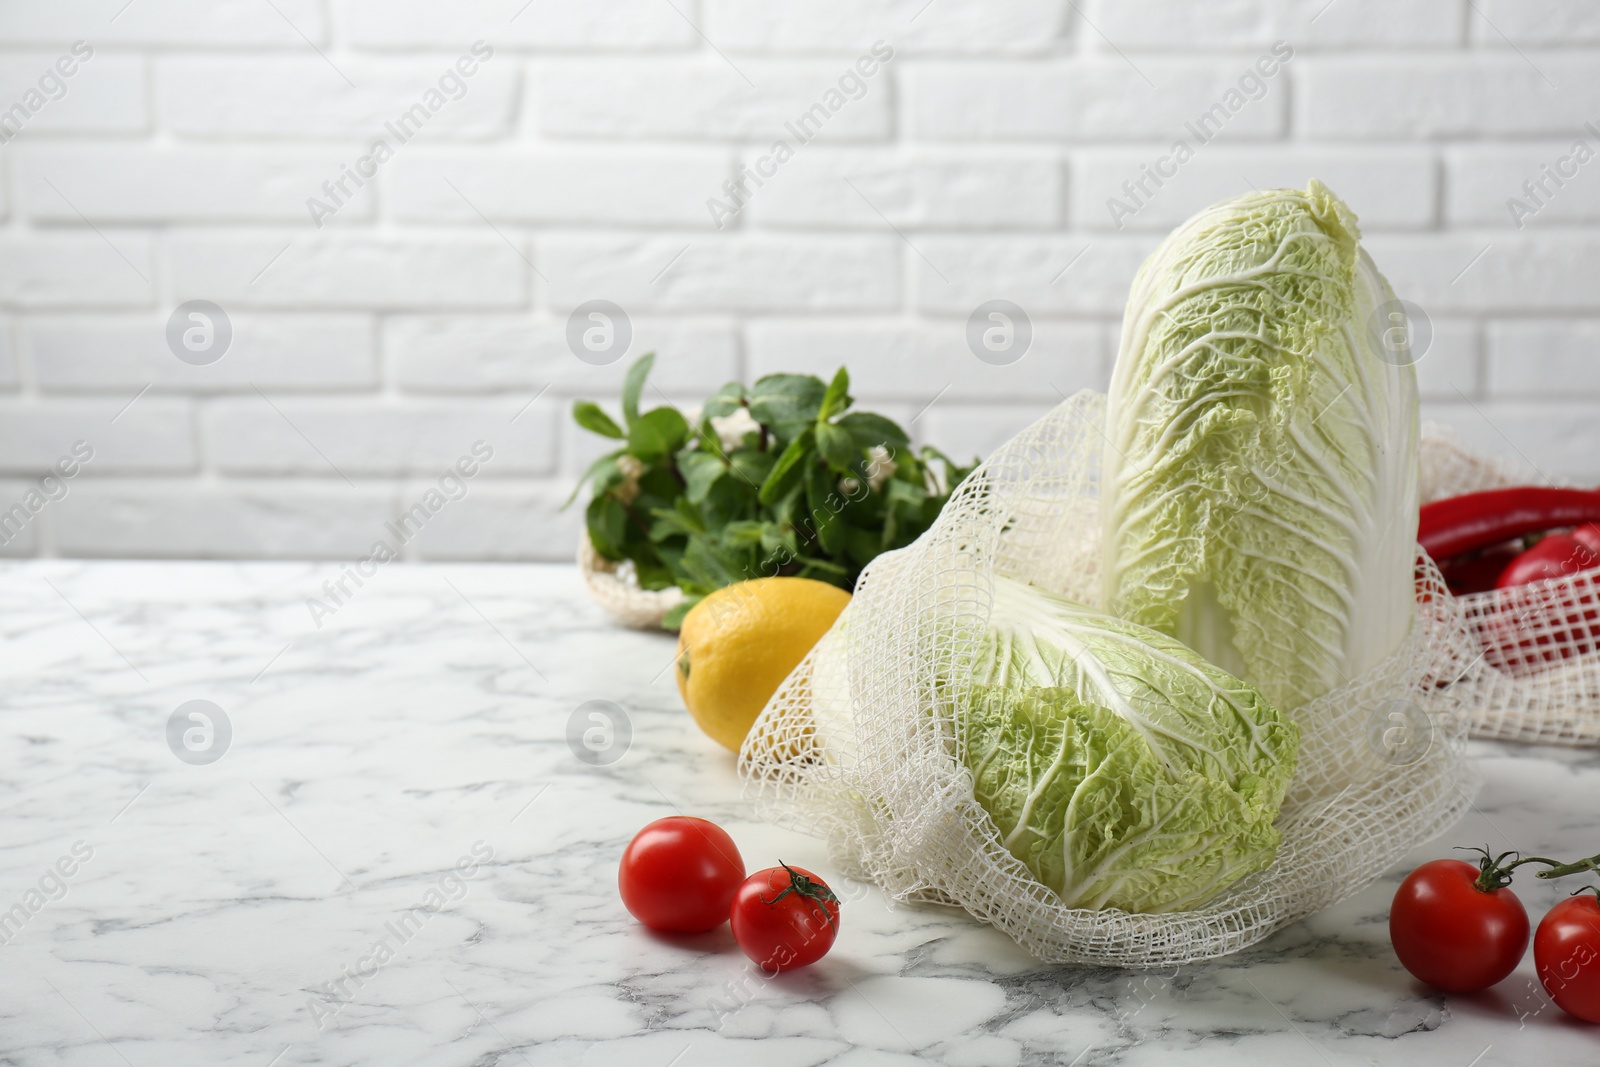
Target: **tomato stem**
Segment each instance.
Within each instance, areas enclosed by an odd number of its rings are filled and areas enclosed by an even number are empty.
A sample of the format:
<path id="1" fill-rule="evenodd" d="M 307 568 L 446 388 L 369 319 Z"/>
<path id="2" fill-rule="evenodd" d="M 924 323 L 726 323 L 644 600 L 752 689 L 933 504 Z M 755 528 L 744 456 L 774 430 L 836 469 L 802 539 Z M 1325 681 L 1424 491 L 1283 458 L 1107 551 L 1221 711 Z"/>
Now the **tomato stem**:
<path id="1" fill-rule="evenodd" d="M 1468 848 L 1464 846 L 1456 846 L 1460 849 L 1479 852 L 1483 858 L 1478 861 L 1480 873 L 1474 884 L 1474 888 L 1481 892 L 1489 893 L 1510 885 L 1512 880 L 1511 872 L 1514 865 L 1506 863 L 1508 858 L 1517 855 L 1513 852 L 1505 852 L 1496 857 L 1491 854 L 1487 848 Z"/>
<path id="2" fill-rule="evenodd" d="M 772 899 L 760 898 L 761 902 L 770 906 L 792 893 L 798 896 L 818 902 L 818 906 L 827 919 L 831 927 L 837 928 L 837 924 L 831 912 L 822 902 L 828 901 L 837 904 L 839 899 L 826 885 L 798 872 L 780 860 L 778 865 L 790 875 L 790 883 Z"/>
<path id="3" fill-rule="evenodd" d="M 1517 851 L 1506 851 L 1494 857 L 1486 848 L 1456 846 L 1461 849 L 1480 853 L 1482 857 L 1478 862 L 1480 873 L 1473 886 L 1481 892 L 1490 892 L 1509 886 L 1512 881 L 1512 872 L 1519 866 L 1529 863 L 1543 863 L 1548 869 L 1536 873 L 1536 877 L 1547 879 L 1600 870 L 1600 855 L 1578 860 L 1570 863 L 1538 856 L 1521 856 Z"/>
<path id="4" fill-rule="evenodd" d="M 1549 870 L 1537 872 L 1537 878 L 1553 878 L 1592 871 L 1600 870 L 1600 854 L 1569 863 L 1554 863 Z M 1551 861 L 1541 861 L 1547 863 Z"/>

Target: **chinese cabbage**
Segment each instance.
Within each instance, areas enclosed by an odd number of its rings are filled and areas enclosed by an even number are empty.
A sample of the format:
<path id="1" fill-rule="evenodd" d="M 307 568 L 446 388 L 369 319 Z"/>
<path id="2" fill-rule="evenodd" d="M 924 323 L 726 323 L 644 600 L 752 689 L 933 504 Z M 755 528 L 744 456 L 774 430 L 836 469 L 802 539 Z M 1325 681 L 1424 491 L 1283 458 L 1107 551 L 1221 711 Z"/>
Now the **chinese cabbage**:
<path id="1" fill-rule="evenodd" d="M 1236 880 L 1271 863 L 1281 835 L 1273 825 L 1294 769 L 1299 731 L 1252 689 L 1169 637 L 1011 579 L 997 576 L 989 622 L 975 654 L 973 684 L 962 718 L 960 755 L 972 775 L 975 798 L 992 818 L 1004 847 L 1070 906 L 1146 912 L 1179 910 L 1202 905 Z"/>
<path id="2" fill-rule="evenodd" d="M 1171 635 L 1228 671 L 1251 682 L 1276 706 L 1291 710 L 1366 672 L 1401 646 L 1412 622 L 1419 463 L 1417 387 L 1408 351 L 1386 349 L 1384 331 L 1401 304 L 1360 245 L 1354 214 L 1324 186 L 1313 180 L 1305 191 L 1271 190 L 1216 204 L 1174 231 L 1143 264 L 1131 293 L 1109 399 L 1101 490 L 1103 605 L 1108 611 Z"/>

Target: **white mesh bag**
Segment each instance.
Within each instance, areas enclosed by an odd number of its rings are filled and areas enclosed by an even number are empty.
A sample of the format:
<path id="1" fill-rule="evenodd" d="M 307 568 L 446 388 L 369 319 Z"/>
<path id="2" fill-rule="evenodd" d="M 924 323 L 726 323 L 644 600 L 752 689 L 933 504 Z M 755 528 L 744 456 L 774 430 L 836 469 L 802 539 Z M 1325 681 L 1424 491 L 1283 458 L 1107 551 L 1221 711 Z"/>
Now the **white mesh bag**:
<path id="1" fill-rule="evenodd" d="M 1582 745 L 1600 744 L 1600 568 L 1508 589 L 1464 595 L 1458 601 L 1485 657 L 1479 696 L 1471 718 L 1472 736 L 1519 741 Z M 1530 466 L 1484 456 L 1465 448 L 1449 430 L 1432 424 L 1424 426 L 1422 442 L 1423 501 L 1512 485 L 1550 484 L 1548 478 Z"/>
<path id="2" fill-rule="evenodd" d="M 1235 883 L 1202 909 L 1149 914 L 1069 908 L 1002 845 L 992 819 L 974 798 L 971 774 L 959 760 L 963 672 L 988 616 L 995 576 L 1011 576 L 1090 605 L 1098 602 L 1098 486 L 1105 398 L 1083 391 L 1000 448 L 957 490 L 932 528 L 908 548 L 880 556 L 864 572 L 848 610 L 773 696 L 750 733 L 738 763 L 748 791 L 770 819 L 827 837 L 834 859 L 849 875 L 874 880 L 896 900 L 953 904 L 998 927 L 1044 961 L 1142 967 L 1164 966 L 1228 954 L 1361 889 L 1413 847 L 1448 828 L 1469 804 L 1477 782 L 1463 755 L 1470 708 L 1479 707 L 1487 672 L 1465 617 L 1424 555 L 1419 558 L 1416 622 L 1401 649 L 1355 682 L 1290 712 L 1302 732 L 1298 766 L 1277 823 L 1284 836 L 1273 864 Z"/>

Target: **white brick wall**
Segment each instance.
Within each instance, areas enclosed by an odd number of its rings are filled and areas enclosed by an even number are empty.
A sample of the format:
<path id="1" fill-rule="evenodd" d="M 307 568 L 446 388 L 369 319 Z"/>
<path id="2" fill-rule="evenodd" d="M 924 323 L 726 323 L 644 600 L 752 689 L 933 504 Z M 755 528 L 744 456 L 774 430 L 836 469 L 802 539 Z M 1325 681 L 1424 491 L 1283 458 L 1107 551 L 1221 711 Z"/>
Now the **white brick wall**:
<path id="1" fill-rule="evenodd" d="M 406 547 L 413 558 L 569 559 L 578 514 L 559 510 L 577 472 L 603 446 L 568 422 L 575 396 L 613 402 L 626 362 L 592 367 L 567 349 L 567 314 L 593 298 L 617 301 L 632 318 L 632 355 L 657 350 L 659 396 L 690 405 L 729 378 L 851 366 L 858 397 L 955 454 L 989 450 L 1074 389 L 1105 385 L 1129 280 L 1161 235 L 1203 204 L 1250 189 L 1323 178 L 1360 213 L 1372 253 L 1402 294 L 1429 311 L 1435 339 L 1418 369 L 1428 415 L 1455 423 L 1470 440 L 1564 474 L 1600 480 L 1600 159 L 1563 165 L 1579 138 L 1599 152 L 1600 6 L 1580 0 L 1020 0 L 455 0 L 65 0 L 0 5 L 0 509 L 82 440 L 95 455 L 0 555 L 356 557 L 478 438 L 496 449 L 468 490 Z M 1294 56 L 1132 217 L 1115 218 L 1106 206 L 1282 39 Z M 964 321 L 981 301 L 1016 301 L 1033 319 L 1033 348 L 1014 366 L 991 367 L 966 349 Z M 833 89 L 842 106 L 719 227 L 709 206 Z M 221 304 L 234 332 L 228 353 L 208 366 L 179 361 L 165 340 L 169 315 L 191 298 Z M 1538 210 L 1516 218 L 1506 202 L 1552 168 L 1569 168 Z M 420 133 L 402 143 L 387 127 L 422 102 Z M 866 77 L 849 73 L 878 40 L 895 50 Z M 379 137 L 394 151 L 352 182 Z M 338 209 L 314 223 L 307 199 Z"/>

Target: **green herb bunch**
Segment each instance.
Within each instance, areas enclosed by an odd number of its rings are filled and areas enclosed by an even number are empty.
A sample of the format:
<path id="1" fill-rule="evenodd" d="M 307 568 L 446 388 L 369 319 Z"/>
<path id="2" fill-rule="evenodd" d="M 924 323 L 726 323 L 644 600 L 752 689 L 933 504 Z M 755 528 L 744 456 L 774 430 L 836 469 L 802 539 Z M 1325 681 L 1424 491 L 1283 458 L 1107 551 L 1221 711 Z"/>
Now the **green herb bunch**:
<path id="1" fill-rule="evenodd" d="M 674 629 L 694 602 L 718 588 L 743 580 L 772 576 L 808 576 L 851 591 L 863 567 L 881 552 L 908 545 L 932 524 L 951 492 L 977 464 L 961 467 L 930 446 L 913 451 L 906 431 L 887 417 L 850 409 L 849 376 L 842 366 L 828 385 L 810 375 L 772 374 L 749 386 L 730 381 L 708 399 L 693 424 L 672 405 L 640 412 L 639 399 L 655 356 L 652 352 L 629 367 L 621 396 L 621 425 L 591 401 L 578 401 L 572 414 L 580 427 L 623 443 L 594 462 L 579 482 L 594 494 L 586 510 L 587 533 L 598 554 L 611 561 L 631 560 L 640 586 L 649 590 L 679 586 L 688 595 L 662 624 Z"/>

